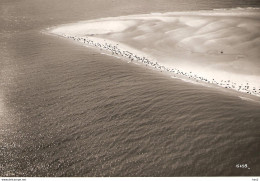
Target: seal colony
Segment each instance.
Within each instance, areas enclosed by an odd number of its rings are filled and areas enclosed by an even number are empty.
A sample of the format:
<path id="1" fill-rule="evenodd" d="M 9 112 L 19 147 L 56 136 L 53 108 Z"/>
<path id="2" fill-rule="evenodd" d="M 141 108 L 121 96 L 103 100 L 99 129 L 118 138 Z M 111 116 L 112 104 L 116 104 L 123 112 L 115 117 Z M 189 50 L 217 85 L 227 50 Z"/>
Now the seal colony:
<path id="1" fill-rule="evenodd" d="M 131 62 L 136 62 L 141 63 L 164 72 L 168 72 L 177 77 L 184 77 L 192 82 L 199 82 L 213 84 L 228 89 L 230 89 L 256 96 L 260 96 L 260 54 L 259 50 L 260 44 L 260 16 L 259 9 L 248 9 L 240 9 L 218 10 L 190 12 L 156 13 L 145 15 L 136 15 L 106 18 L 81 22 L 50 28 L 48 31 L 55 34 L 110 53 L 114 56 L 126 58 Z"/>

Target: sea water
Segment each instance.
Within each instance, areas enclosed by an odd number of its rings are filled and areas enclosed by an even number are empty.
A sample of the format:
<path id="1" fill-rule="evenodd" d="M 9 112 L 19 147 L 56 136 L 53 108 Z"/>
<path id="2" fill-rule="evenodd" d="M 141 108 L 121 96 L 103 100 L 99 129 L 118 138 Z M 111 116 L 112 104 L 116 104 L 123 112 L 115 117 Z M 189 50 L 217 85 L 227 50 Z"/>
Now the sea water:
<path id="1" fill-rule="evenodd" d="M 95 50 L 81 46 L 63 39 L 40 33 L 43 29 L 56 25 L 97 18 L 146 13 L 199 10 L 224 8 L 249 7 L 259 7 L 259 1 L 230 0 L 216 1 L 201 0 L 197 1 L 164 0 L 160 1 L 116 0 L 112 1 L 100 0 L 54 0 L 50 1 L 42 0 L 1 0 L 0 5 L 0 147 L 0 176 L 214 176 L 259 175 L 260 166 L 259 162 L 260 124 L 260 104 L 256 102 L 214 89 L 171 78 L 150 69 L 109 56 L 102 54 Z M 238 166 L 246 164 L 246 169 Z"/>

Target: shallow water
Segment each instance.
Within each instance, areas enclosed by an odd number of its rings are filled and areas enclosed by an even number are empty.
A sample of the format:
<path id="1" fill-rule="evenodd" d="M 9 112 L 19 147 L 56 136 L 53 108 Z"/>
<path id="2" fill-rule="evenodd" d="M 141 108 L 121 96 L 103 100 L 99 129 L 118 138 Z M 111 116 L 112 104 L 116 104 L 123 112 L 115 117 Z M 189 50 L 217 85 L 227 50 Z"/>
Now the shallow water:
<path id="1" fill-rule="evenodd" d="M 196 5 L 191 6 L 193 1 L 180 2 L 176 1 L 153 1 L 127 1 L 123 3 L 119 1 L 87 1 L 79 0 L 71 2 L 62 0 L 50 1 L 35 0 L 11 1 L 4 0 L 0 3 L 1 20 L 0 53 L 1 57 L 0 64 L 0 147 L 0 176 L 200 176 L 259 175 L 260 166 L 259 162 L 260 124 L 260 104 L 224 93 L 218 90 L 188 83 L 165 76 L 155 71 L 108 56 L 100 54 L 96 51 L 53 36 L 48 36 L 39 32 L 44 28 L 59 24 L 82 20 L 104 17 L 144 13 L 237 7 L 260 6 L 256 1 L 224 1 L 218 2 L 198 1 Z M 236 164 L 248 164 L 250 169 L 235 168 Z"/>

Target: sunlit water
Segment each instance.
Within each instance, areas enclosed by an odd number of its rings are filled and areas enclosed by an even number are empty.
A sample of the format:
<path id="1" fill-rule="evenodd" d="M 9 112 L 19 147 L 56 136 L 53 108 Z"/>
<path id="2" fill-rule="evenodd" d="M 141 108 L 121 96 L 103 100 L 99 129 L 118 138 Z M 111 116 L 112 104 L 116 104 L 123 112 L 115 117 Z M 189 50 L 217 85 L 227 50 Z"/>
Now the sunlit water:
<path id="1" fill-rule="evenodd" d="M 260 166 L 259 162 L 260 124 L 260 104 L 216 89 L 204 87 L 184 82 L 180 80 L 171 78 L 152 70 L 114 58 L 54 36 L 48 36 L 41 33 L 42 29 L 59 24 L 104 17 L 143 13 L 241 7 L 260 7 L 257 1 L 216 1 L 179 1 L 132 1 L 78 0 L 74 1 L 64 0 L 47 1 L 43 0 L 1 0 L 0 5 L 0 106 L 0 176 L 200 176 L 259 175 Z M 236 164 L 247 164 L 249 168 L 236 168 Z"/>

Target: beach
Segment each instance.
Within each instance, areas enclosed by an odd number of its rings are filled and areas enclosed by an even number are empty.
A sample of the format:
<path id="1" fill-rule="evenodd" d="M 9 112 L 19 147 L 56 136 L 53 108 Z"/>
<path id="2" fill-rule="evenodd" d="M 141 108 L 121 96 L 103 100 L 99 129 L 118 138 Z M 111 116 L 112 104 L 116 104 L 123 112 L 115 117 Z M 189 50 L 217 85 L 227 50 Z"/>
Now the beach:
<path id="1" fill-rule="evenodd" d="M 125 57 L 134 62 L 140 62 L 159 70 L 169 72 L 174 77 L 188 78 L 193 83 L 199 82 L 217 85 L 226 89 L 231 89 L 251 95 L 260 96 L 260 65 L 258 61 L 260 57 L 258 49 L 260 45 L 259 23 L 260 15 L 258 8 L 237 8 L 235 9 L 220 9 L 203 11 L 179 12 L 157 13 L 125 16 L 117 17 L 103 18 L 95 20 L 86 21 L 50 28 L 49 32 L 58 35 L 107 51 L 113 55 Z"/>

